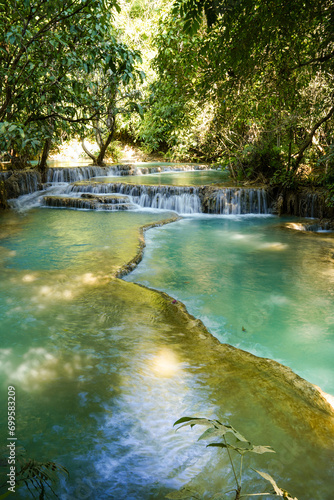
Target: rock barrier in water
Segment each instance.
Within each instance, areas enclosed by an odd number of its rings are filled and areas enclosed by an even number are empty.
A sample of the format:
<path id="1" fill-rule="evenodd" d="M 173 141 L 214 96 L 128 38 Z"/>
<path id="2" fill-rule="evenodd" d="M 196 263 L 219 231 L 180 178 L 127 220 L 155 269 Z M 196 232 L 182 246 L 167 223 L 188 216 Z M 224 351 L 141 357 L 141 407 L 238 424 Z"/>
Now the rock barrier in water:
<path id="1" fill-rule="evenodd" d="M 41 182 L 41 177 L 40 173 L 36 170 L 23 170 L 21 171 L 10 171 L 0 172 L 0 179 L 4 191 L 4 195 L 7 200 L 16 198 L 20 196 L 38 191 L 42 187 Z"/>
<path id="2" fill-rule="evenodd" d="M 43 205 L 47 207 L 62 208 L 68 208 L 96 210 L 100 209 L 112 211 L 123 210 L 127 210 L 134 208 L 127 198 L 115 196 L 96 196 L 92 195 L 88 197 L 83 195 L 80 197 L 50 196 L 43 196 Z"/>
<path id="3" fill-rule="evenodd" d="M 0 208 L 8 208 L 7 200 L 15 199 L 23 195 L 30 194 L 52 185 L 54 187 L 66 183 L 61 194 L 79 197 L 85 193 L 104 195 L 115 194 L 125 195 L 129 197 L 130 203 L 145 208 L 147 207 L 175 211 L 180 214 L 191 214 L 202 213 L 228 215 L 233 214 L 266 214 L 289 215 L 322 219 L 334 219 L 334 208 L 328 207 L 326 198 L 327 194 L 325 190 L 317 189 L 302 189 L 295 191 L 281 191 L 263 186 L 258 187 L 216 186 L 184 186 L 162 185 L 145 185 L 144 180 L 147 173 L 169 170 L 208 170 L 208 166 L 181 166 L 177 168 L 168 166 L 145 167 L 128 164 L 103 167 L 90 166 L 65 168 L 49 168 L 47 176 L 48 184 L 42 185 L 40 173 L 36 170 L 12 171 L 0 172 L 1 192 Z M 143 174 L 143 184 L 139 185 L 119 182 L 103 183 L 97 181 L 96 176 L 123 175 Z M 83 202 L 68 201 L 72 208 L 83 208 Z M 90 207 L 96 206 L 96 202 L 91 202 Z M 48 200 L 49 207 L 52 201 Z"/>

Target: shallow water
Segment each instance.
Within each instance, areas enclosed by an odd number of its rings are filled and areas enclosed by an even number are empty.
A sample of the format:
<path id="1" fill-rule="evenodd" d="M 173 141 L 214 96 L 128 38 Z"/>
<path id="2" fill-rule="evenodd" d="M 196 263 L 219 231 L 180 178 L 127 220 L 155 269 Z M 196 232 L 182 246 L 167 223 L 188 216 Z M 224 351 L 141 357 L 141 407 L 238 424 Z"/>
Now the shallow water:
<path id="1" fill-rule="evenodd" d="M 26 456 L 43 461 L 52 460 L 68 468 L 71 476 L 63 479 L 56 490 L 60 498 L 66 500 L 90 498 L 123 500 L 162 499 L 170 491 L 191 480 L 191 485 L 204 487 L 203 498 L 210 498 L 215 491 L 231 489 L 233 482 L 225 456 L 196 442 L 199 431 L 173 432 L 172 423 L 181 416 L 192 414 L 219 418 L 232 424 L 254 443 L 274 446 L 278 453 L 254 457 L 255 461 L 246 459 L 245 471 L 249 465 L 272 473 L 280 484 L 291 491 L 301 500 L 331 500 L 333 487 L 332 447 L 334 440 L 333 420 L 327 415 L 313 407 L 298 389 L 282 378 L 265 363 L 217 345 L 195 321 L 184 313 L 172 299 L 134 284 L 112 278 L 112 274 L 138 251 L 138 227 L 165 218 L 169 213 L 99 213 L 41 209 L 31 211 L 22 216 L 13 214 L 1 220 L 0 314 L 1 320 L 0 381 L 4 399 L 8 384 L 17 387 L 17 444 L 25 449 Z M 266 491 L 263 482 L 251 471 L 246 473 L 245 488 L 246 492 Z M 1 413 L 1 443 L 7 443 L 5 415 Z M 26 489 L 19 488 L 16 498 L 30 498 Z M 206 280 L 205 274 L 199 269 L 198 284 Z M 184 259 L 194 243 L 185 235 L 188 242 Z M 178 223 L 163 229 L 179 231 Z M 155 229 L 145 234 L 154 237 Z M 161 269 L 167 261 L 160 260 Z"/>
<path id="2" fill-rule="evenodd" d="M 153 174 L 135 175 L 123 176 L 120 178 L 115 176 L 103 177 L 96 177 L 96 182 L 115 182 L 119 181 L 132 184 L 159 185 L 163 185 L 184 186 L 188 185 L 192 186 L 207 185 L 218 183 L 228 183 L 230 180 L 228 172 L 224 171 L 210 170 L 198 170 L 194 171 L 168 172 L 155 173 Z"/>
<path id="3" fill-rule="evenodd" d="M 333 395 L 334 391 L 334 315 L 333 306 L 334 282 L 333 239 L 287 230 L 280 225 L 284 220 L 276 218 L 243 216 L 243 217 L 190 218 L 182 220 L 168 227 L 151 230 L 147 235 L 148 247 L 143 261 L 127 279 L 166 291 L 185 303 L 191 313 L 200 318 L 214 335 L 222 342 L 226 342 L 255 354 L 277 360 L 290 367 L 300 375 Z"/>

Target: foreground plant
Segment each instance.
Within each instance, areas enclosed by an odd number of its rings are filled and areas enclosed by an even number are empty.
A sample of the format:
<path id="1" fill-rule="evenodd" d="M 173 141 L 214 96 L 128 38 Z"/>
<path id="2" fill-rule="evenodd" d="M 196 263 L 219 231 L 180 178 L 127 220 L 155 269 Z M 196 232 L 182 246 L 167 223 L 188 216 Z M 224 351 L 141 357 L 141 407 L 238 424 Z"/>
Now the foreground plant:
<path id="1" fill-rule="evenodd" d="M 279 487 L 274 480 L 268 473 L 252 469 L 269 482 L 271 483 L 273 490 L 269 492 L 259 493 L 241 493 L 242 487 L 243 458 L 246 453 L 264 454 L 265 453 L 276 453 L 270 446 L 254 445 L 231 426 L 227 424 L 223 424 L 217 420 L 211 420 L 206 418 L 184 417 L 175 422 L 174 426 L 178 425 L 177 430 L 186 426 L 194 427 L 196 425 L 201 425 L 207 428 L 200 436 L 197 440 L 217 438 L 223 441 L 209 443 L 207 447 L 218 447 L 227 450 L 235 481 L 236 488 L 225 492 L 216 494 L 213 498 L 218 500 L 228 493 L 235 492 L 235 500 L 238 500 L 245 497 L 269 496 L 278 496 L 290 500 L 297 500 L 297 498 L 293 497 L 285 490 Z M 171 499 L 201 498 L 199 492 L 186 486 L 177 491 L 167 494 L 166 498 Z M 237 474 L 237 470 L 233 461 L 231 452 L 237 453 L 240 457 L 239 474 Z M 227 437 L 232 437 L 236 440 L 237 446 L 227 441 Z"/>
<path id="2" fill-rule="evenodd" d="M 41 462 L 31 458 L 23 458 L 26 452 L 24 448 L 20 446 L 17 449 L 17 464 L 15 482 L 15 492 L 26 485 L 27 491 L 33 499 L 45 500 L 49 498 L 59 498 L 54 489 L 59 482 L 61 474 L 65 476 L 69 474 L 68 470 L 61 465 L 51 461 L 45 462 Z M 8 486 L 7 481 L 0 485 L 0 489 L 6 488 L 6 492 L 0 495 L 0 500 L 3 500 L 8 497 L 12 498 L 12 492 L 8 490 Z M 0 466 L 7 466 L 7 450 L 4 448 L 0 448 Z"/>

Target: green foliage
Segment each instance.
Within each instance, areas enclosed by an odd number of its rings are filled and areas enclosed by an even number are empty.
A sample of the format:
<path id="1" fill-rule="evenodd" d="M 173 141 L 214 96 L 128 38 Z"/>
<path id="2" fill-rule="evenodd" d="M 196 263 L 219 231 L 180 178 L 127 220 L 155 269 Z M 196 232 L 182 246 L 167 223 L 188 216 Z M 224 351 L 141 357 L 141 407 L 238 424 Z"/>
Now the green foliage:
<path id="1" fill-rule="evenodd" d="M 292 169 L 288 170 L 286 168 L 282 168 L 275 171 L 273 176 L 271 177 L 270 182 L 271 185 L 281 187 L 281 188 L 292 189 L 296 188 L 298 185 L 298 181 L 300 181 L 300 177 L 297 175 L 295 173 Z"/>
<path id="2" fill-rule="evenodd" d="M 279 179 L 286 169 L 292 179 L 283 179 L 284 184 L 292 184 L 299 181 L 300 164 L 314 165 L 331 142 L 333 133 L 332 109 L 334 54 L 333 50 L 334 28 L 332 3 L 327 0 L 304 2 L 300 0 L 282 5 L 279 0 L 254 2 L 250 0 L 219 0 L 175 0 L 168 14 L 162 13 L 155 39 L 157 54 L 153 62 L 157 75 L 147 113 L 140 131 L 140 138 L 156 149 L 160 145 L 170 148 L 172 154 L 230 163 L 235 178 L 272 177 L 277 169 Z M 245 147 L 253 148 L 251 164 L 245 154 Z M 164 116 L 167 106 L 173 107 L 172 117 Z M 279 148 L 279 155 L 273 148 Z"/>
<path id="3" fill-rule="evenodd" d="M 189 425 L 192 428 L 197 425 L 207 427 L 197 440 L 208 439 L 219 439 L 219 442 L 208 443 L 207 447 L 216 447 L 227 450 L 235 481 L 236 489 L 223 493 L 218 493 L 214 498 L 222 498 L 227 493 L 235 490 L 235 500 L 245 497 L 264 495 L 284 497 L 288 500 L 298 500 L 290 495 L 287 491 L 279 487 L 275 481 L 268 473 L 254 469 L 253 470 L 266 480 L 273 486 L 273 490 L 265 493 L 249 494 L 241 493 L 243 457 L 249 453 L 260 454 L 276 452 L 269 446 L 254 445 L 229 424 L 223 424 L 219 421 L 205 418 L 189 417 L 182 417 L 173 424 L 179 426 L 177 430 Z M 185 485 L 181 490 L 172 492 L 165 497 L 171 499 L 201 498 L 200 492 Z M 231 452 L 237 453 L 240 457 L 239 475 L 237 474 Z M 227 438 L 235 440 L 233 445 Z"/>
<path id="4" fill-rule="evenodd" d="M 0 121 L 3 132 L 0 145 L 2 151 L 14 158 L 19 155 L 36 154 L 49 139 L 84 133 L 86 125 L 93 120 L 112 120 L 119 110 L 115 99 L 121 92 L 123 103 L 134 99 L 126 95 L 128 85 L 144 77 L 137 67 L 141 60 L 139 53 L 118 41 L 116 32 L 112 29 L 113 13 L 120 10 L 115 0 L 34 0 L 21 2 L 0 0 Z"/>
<path id="5" fill-rule="evenodd" d="M 33 159 L 40 150 L 46 137 L 48 137 L 48 131 L 43 129 L 43 127 L 36 123 L 30 123 L 26 124 L 17 122 L 16 123 L 4 121 L 0 123 L 0 150 L 3 152 L 13 152 L 12 157 L 15 156 L 15 153 L 19 152 L 19 156 L 23 162 Z"/>
<path id="6" fill-rule="evenodd" d="M 280 147 L 269 145 L 265 145 L 261 144 L 250 144 L 245 147 L 242 155 L 238 163 L 238 170 L 241 175 L 242 173 L 242 178 L 252 179 L 253 180 L 259 178 L 268 179 L 275 178 L 276 174 L 281 174 L 284 168 L 284 165 L 282 161 L 282 151 Z"/>

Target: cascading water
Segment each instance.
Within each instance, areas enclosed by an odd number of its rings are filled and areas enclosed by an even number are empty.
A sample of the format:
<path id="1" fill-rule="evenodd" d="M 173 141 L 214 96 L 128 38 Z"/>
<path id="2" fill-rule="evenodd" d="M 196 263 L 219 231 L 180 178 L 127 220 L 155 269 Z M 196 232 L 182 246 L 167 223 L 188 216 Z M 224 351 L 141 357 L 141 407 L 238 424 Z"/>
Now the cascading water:
<path id="1" fill-rule="evenodd" d="M 81 491 L 96 498 L 160 498 L 189 479 L 207 477 L 209 496 L 222 489 L 222 474 L 214 471 L 228 470 L 225 460 L 215 468 L 184 440 L 171 429 L 174 419 L 182 415 L 211 413 L 231 418 L 234 425 L 257 443 L 268 443 L 278 450 L 276 462 L 258 465 L 274 471 L 279 484 L 288 483 L 299 498 L 314 500 L 315 482 L 319 499 L 330 499 L 332 492 L 332 421 L 306 401 L 315 391 L 301 392 L 301 381 L 287 373 L 288 380 L 274 363 L 272 374 L 266 360 L 253 359 L 232 348 L 217 345 L 192 317 L 180 312 L 178 301 L 187 302 L 187 294 L 198 297 L 191 307 L 202 307 L 203 318 L 213 330 L 216 324 L 224 327 L 239 347 L 253 341 L 258 350 L 258 333 L 285 347 L 292 338 L 292 353 L 311 361 L 316 359 L 314 347 L 323 347 L 330 362 L 329 333 L 334 318 L 330 308 L 330 286 L 325 290 L 325 278 L 330 283 L 330 265 L 323 259 L 318 263 L 319 247 L 312 253 L 304 254 L 304 240 L 294 252 L 295 242 L 278 239 L 278 233 L 267 239 L 261 225 L 257 231 L 251 217 L 189 217 L 164 229 L 170 249 L 146 271 L 158 289 L 160 279 L 177 289 L 177 300 L 120 280 L 109 280 L 109 275 L 133 257 L 138 249 L 138 228 L 151 223 L 159 223 L 167 214 L 140 211 L 111 217 L 103 213 L 50 210 L 36 210 L 24 218 L 14 214 L 18 221 L 3 242 L 4 267 L 0 269 L 3 301 L 1 323 L 3 327 L 1 375 L 3 387 L 14 383 L 20 392 L 24 411 L 22 434 L 30 456 L 43 460 L 54 460 L 71 471 L 56 493 L 63 498 L 77 498 Z M 138 205 L 177 210 L 181 213 L 267 213 L 267 197 L 263 190 L 212 187 L 136 186 L 122 183 L 104 184 L 92 181 L 70 186 L 56 182 L 43 191 L 19 198 L 40 200 L 44 205 L 82 207 L 93 209 L 126 206 L 130 199 Z M 313 286 L 307 310 L 314 311 L 314 317 L 306 321 L 301 305 L 305 301 L 304 288 L 306 273 Z M 42 408 L 47 418 L 36 435 L 36 408 Z M 147 257 L 151 249 L 164 248 L 163 237 L 158 236 L 159 245 L 148 245 Z M 275 219 L 257 218 L 256 224 L 276 224 Z M 285 254 L 291 246 L 290 257 L 281 262 L 276 254 Z M 312 276 L 323 276 L 314 292 Z M 327 366 L 320 360 L 320 373 L 325 379 Z M 282 337 L 282 325 L 295 318 Z M 186 229 L 187 224 L 196 224 L 190 236 Z M 219 322 L 209 310 L 216 306 Z M 227 478 L 224 490 L 230 488 Z M 252 476 L 247 479 L 252 489 Z"/>
<path id="2" fill-rule="evenodd" d="M 117 193 L 125 195 L 129 197 L 130 201 L 134 204 L 144 208 L 153 208 L 165 210 L 172 210 L 182 214 L 188 214 L 201 213 L 201 201 L 199 193 L 199 188 L 193 187 L 163 186 L 154 186 L 138 185 L 134 186 L 130 184 L 114 183 L 88 184 L 70 186 L 67 191 L 69 193 L 93 193 L 98 194 Z"/>
<path id="3" fill-rule="evenodd" d="M 207 201 L 207 209 L 208 213 L 221 214 L 225 215 L 234 214 L 245 214 L 249 213 L 256 214 L 269 214 L 267 195 L 267 192 L 263 189 L 247 188 L 249 189 L 241 188 L 226 188 L 213 192 Z"/>
<path id="4" fill-rule="evenodd" d="M 35 192 L 39 189 L 41 181 L 41 177 L 39 171 L 11 171 L 9 172 L 3 172 L 0 179 L 4 180 L 7 191 L 8 189 L 9 198 L 24 195 Z"/>
<path id="5" fill-rule="evenodd" d="M 85 166 L 83 167 L 61 168 L 49 168 L 47 175 L 47 182 L 57 183 L 62 182 L 74 182 L 78 181 L 87 180 L 93 177 L 111 175 L 121 175 L 121 172 L 123 171 L 127 174 L 127 170 L 122 170 L 118 166 L 109 167 L 89 166 Z"/>
<path id="6" fill-rule="evenodd" d="M 266 214 L 271 212 L 268 206 L 268 196 L 265 189 L 228 187 L 224 188 L 216 188 L 212 186 L 182 186 L 153 184 L 147 185 L 116 182 L 101 182 L 91 178 L 100 176 L 117 175 L 121 176 L 137 171 L 130 165 L 118 165 L 107 167 L 87 166 L 83 167 L 61 168 L 49 168 L 47 176 L 47 183 L 42 191 L 36 192 L 40 186 L 40 179 L 36 172 L 28 172 L 23 176 L 19 176 L 18 181 L 22 184 L 19 188 L 21 195 L 26 194 L 27 196 L 11 201 L 11 207 L 21 210 L 41 205 L 55 207 L 115 210 L 120 209 L 149 208 L 172 211 L 182 214 L 197 214 L 202 213 L 227 215 L 232 214 Z M 118 194 L 127 196 L 126 203 L 121 207 L 109 207 L 110 203 L 106 201 L 92 200 L 88 203 L 83 200 L 83 194 L 89 194 L 99 195 Z M 119 205 L 116 200 L 113 205 Z"/>

